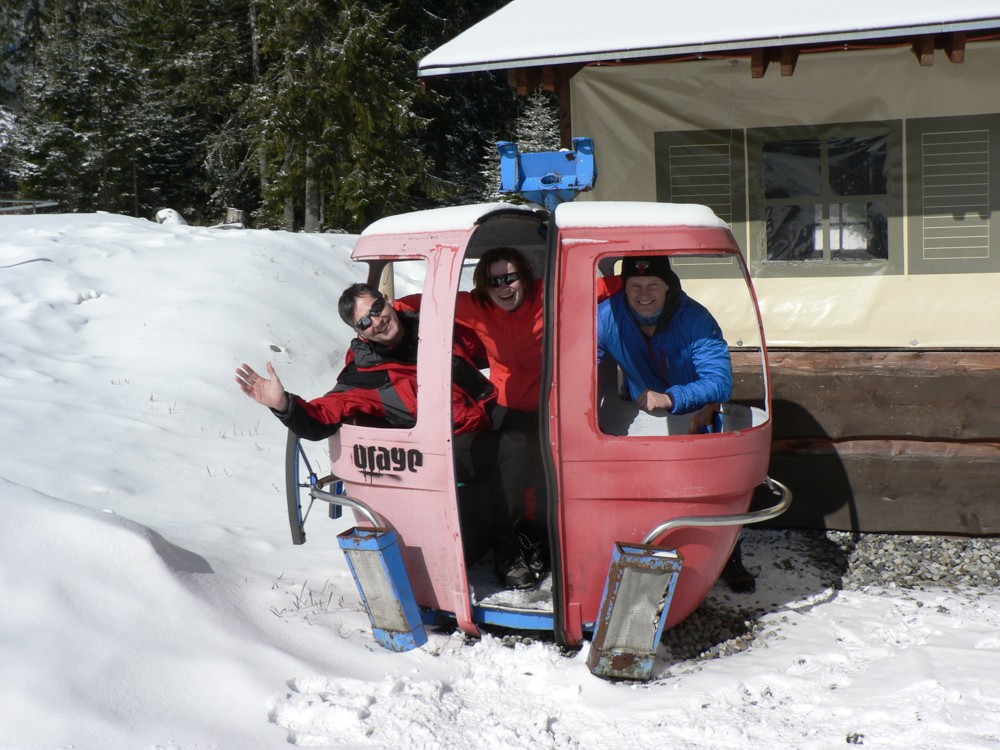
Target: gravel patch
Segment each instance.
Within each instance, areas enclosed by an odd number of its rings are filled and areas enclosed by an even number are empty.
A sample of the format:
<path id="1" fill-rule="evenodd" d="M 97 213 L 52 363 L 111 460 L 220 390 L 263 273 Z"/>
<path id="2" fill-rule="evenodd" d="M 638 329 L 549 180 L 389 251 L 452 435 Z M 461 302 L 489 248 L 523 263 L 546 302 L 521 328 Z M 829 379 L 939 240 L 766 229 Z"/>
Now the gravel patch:
<path id="1" fill-rule="evenodd" d="M 847 567 L 841 586 L 846 590 L 858 590 L 872 586 L 925 590 L 929 588 L 944 588 L 952 591 L 984 589 L 996 589 L 1000 584 L 1000 538 L 979 538 L 889 535 L 883 534 L 853 534 L 842 532 L 827 532 L 827 537 L 836 543 L 847 559 Z"/>

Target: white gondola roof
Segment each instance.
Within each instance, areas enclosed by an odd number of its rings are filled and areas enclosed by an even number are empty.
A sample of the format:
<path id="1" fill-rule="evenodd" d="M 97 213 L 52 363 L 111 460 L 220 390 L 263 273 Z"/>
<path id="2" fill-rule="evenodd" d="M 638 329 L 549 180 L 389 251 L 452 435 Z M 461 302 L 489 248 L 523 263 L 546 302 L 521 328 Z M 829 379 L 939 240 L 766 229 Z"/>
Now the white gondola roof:
<path id="1" fill-rule="evenodd" d="M 389 216 L 376 221 L 363 230 L 361 236 L 408 234 L 420 234 L 428 232 L 459 231 L 471 230 L 485 216 L 496 211 L 524 211 L 532 214 L 534 209 L 526 205 L 516 205 L 508 203 L 498 202 L 492 203 L 465 205 L 431 209 Z"/>
<path id="2" fill-rule="evenodd" d="M 649 58 L 671 55 L 698 54 L 770 46 L 839 43 L 938 33 L 965 32 L 1000 28 L 1000 4 L 995 0 L 840 0 L 836 2 L 810 0 L 764 5 L 737 0 L 717 0 L 693 4 L 667 0 L 515 0 L 424 57 L 419 64 L 419 76 L 423 76 L 546 65 Z"/>
<path id="3" fill-rule="evenodd" d="M 616 201 L 586 201 L 577 203 L 563 203 L 555 209 L 555 222 L 560 228 L 581 227 L 666 226 L 729 228 L 727 224 L 722 220 L 707 206 L 692 204 Z"/>
<path id="4" fill-rule="evenodd" d="M 728 228 L 727 224 L 709 208 L 703 205 L 632 201 L 583 201 L 560 204 L 555 211 L 555 223 L 561 227 L 680 226 Z M 471 230 L 487 215 L 497 212 L 520 212 L 532 214 L 541 208 L 532 204 L 514 204 L 498 202 L 432 209 L 389 216 L 372 223 L 362 232 L 361 237 L 380 235 L 406 235 Z"/>

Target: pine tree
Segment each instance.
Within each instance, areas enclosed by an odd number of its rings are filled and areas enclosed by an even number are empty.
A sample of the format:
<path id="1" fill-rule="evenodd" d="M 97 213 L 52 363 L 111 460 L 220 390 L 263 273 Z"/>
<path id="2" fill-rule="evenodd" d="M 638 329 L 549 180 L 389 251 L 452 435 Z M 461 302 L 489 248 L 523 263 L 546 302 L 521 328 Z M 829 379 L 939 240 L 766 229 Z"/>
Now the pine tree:
<path id="1" fill-rule="evenodd" d="M 229 198 L 255 189 L 251 171 L 232 167 L 226 158 L 246 160 L 246 138 L 234 139 L 244 145 L 222 155 L 221 134 L 246 95 L 250 73 L 246 0 L 87 0 L 47 0 L 34 56 L 23 80 L 23 111 L 13 142 L 16 153 L 15 170 L 22 194 L 58 198 L 65 210 L 107 210 L 146 216 L 167 205 L 197 219 L 219 214 Z M 243 25 L 232 21 L 242 13 Z"/>
<path id="2" fill-rule="evenodd" d="M 490 76 L 466 77 L 423 89 L 414 74 L 419 58 L 470 23 L 470 13 L 486 14 L 501 2 L 462 3 L 455 0 L 430 0 L 420 3 L 350 0 L 331 13 L 330 4 L 311 0 L 262 0 L 259 8 L 264 70 L 251 102 L 261 119 L 255 139 L 265 173 L 263 217 L 274 226 L 288 221 L 293 213 L 302 222 L 316 190 L 322 193 L 322 224 L 356 231 L 382 215 L 436 205 L 475 194 L 479 145 L 488 129 L 480 123 L 508 117 L 514 101 L 509 89 Z"/>
<path id="3" fill-rule="evenodd" d="M 374 11 L 365 2 L 348 2 L 332 13 L 328 3 L 311 0 L 268 0 L 260 5 L 260 27 L 268 30 L 262 37 L 261 51 L 268 64 L 251 104 L 261 116 L 255 140 L 267 173 L 262 214 L 270 224 L 286 219 L 290 201 L 309 229 L 318 223 L 357 231 L 377 217 L 405 208 L 410 190 L 427 188 L 431 183 L 418 138 L 426 124 L 412 109 L 418 86 L 412 75 L 412 57 L 399 43 L 390 11 Z"/>
<path id="4" fill-rule="evenodd" d="M 423 137 L 430 122 L 417 113 L 415 106 L 420 90 L 416 78 L 413 52 L 405 46 L 404 31 L 393 9 L 377 11 L 355 2 L 342 12 L 339 22 L 342 50 L 335 69 L 336 81 L 335 95 L 339 118 L 326 124 L 323 135 L 326 176 L 331 189 L 326 203 L 328 220 L 334 225 L 357 231 L 378 217 L 410 209 L 413 195 L 434 195 L 436 186 L 430 175 L 430 163 L 423 149 Z"/>
<path id="5" fill-rule="evenodd" d="M 13 141 L 18 155 L 14 171 L 24 194 L 59 199 L 65 210 L 105 210 L 139 214 L 157 202 L 157 181 L 149 176 L 165 172 L 158 159 L 157 140 L 148 134 L 166 132 L 173 124 L 156 99 L 150 97 L 128 36 L 129 7 L 118 1 L 81 3 L 74 0 L 51 0 L 46 5 L 33 64 L 24 79 L 23 109 Z"/>
<path id="6" fill-rule="evenodd" d="M 558 117 L 558 103 L 554 95 L 540 88 L 523 100 L 523 106 L 514 123 L 512 134 L 507 137 L 497 137 L 495 141 L 508 140 L 517 143 L 520 153 L 546 152 L 560 150 L 561 138 Z M 516 198 L 499 192 L 500 184 L 500 168 L 499 153 L 494 141 L 483 148 L 480 172 L 483 179 L 481 198 L 486 201 L 506 201 L 519 202 Z"/>
<path id="7" fill-rule="evenodd" d="M 177 179 L 162 190 L 165 205 L 180 209 L 184 214 L 202 219 L 219 219 L 227 206 L 255 208 L 260 199 L 249 126 L 242 109 L 253 85 L 253 55 L 251 31 L 251 0 L 131 0 L 135 8 L 134 37 L 146 40 L 144 63 L 149 89 L 161 101 L 174 127 L 156 136 L 170 153 L 170 174 Z"/>
<path id="8" fill-rule="evenodd" d="M 338 227 L 355 231 L 382 215 L 476 197 L 479 189 L 479 152 L 511 119 L 516 101 L 501 75 L 480 74 L 435 80 L 426 88 L 415 77 L 419 58 L 500 6 L 505 0 L 422 0 L 421 4 L 390 0 L 9 0 L 10 13 L 43 8 L 20 79 L 22 109 L 10 144 L 19 191 L 26 197 L 56 197 L 65 210 L 106 210 L 150 216 L 161 207 L 175 208 L 194 221 L 217 219 L 228 204 L 254 211 L 262 223 L 274 226 Z"/>
<path id="9" fill-rule="evenodd" d="M 323 41 L 334 36 L 333 20 L 322 3 L 311 0 L 262 0 L 254 6 L 256 17 L 259 75 L 243 105 L 242 119 L 247 122 L 250 141 L 253 145 L 256 166 L 260 171 L 262 205 L 257 215 L 258 223 L 295 229 L 296 215 L 302 217 L 306 209 L 305 176 L 307 150 L 312 153 L 326 118 L 331 115 L 325 93 L 325 56 L 333 52 L 333 45 L 327 47 Z"/>
<path id="10" fill-rule="evenodd" d="M 420 82 L 424 90 L 414 103 L 418 114 L 430 122 L 421 139 L 425 153 L 431 161 L 436 190 L 434 196 L 413 196 L 413 208 L 419 208 L 457 202 L 466 203 L 479 200 L 482 192 L 481 155 L 484 144 L 493 144 L 495 132 L 501 132 L 511 126 L 517 111 L 517 97 L 507 82 L 507 73 L 478 72 L 462 75 L 427 78 Z M 422 57 L 506 4 L 507 0 L 423 0 L 422 3 L 402 4 L 407 49 L 413 49 L 414 68 Z"/>
<path id="11" fill-rule="evenodd" d="M 82 165 L 88 160 L 88 140 L 82 127 L 91 117 L 90 94 L 84 91 L 87 82 L 83 67 L 83 43 L 78 28 L 80 10 L 75 0 L 55 0 L 47 6 L 33 61 L 23 80 L 22 113 L 12 141 L 16 156 L 13 171 L 18 178 L 22 193 L 29 197 L 51 197 L 60 199 L 68 210 L 90 207 L 86 196 L 91 190 Z"/>
<path id="12" fill-rule="evenodd" d="M 0 8 L 0 105 L 10 105 L 14 103 L 17 95 L 17 82 L 26 66 L 30 64 L 34 48 L 40 33 L 40 0 L 6 0 Z"/>

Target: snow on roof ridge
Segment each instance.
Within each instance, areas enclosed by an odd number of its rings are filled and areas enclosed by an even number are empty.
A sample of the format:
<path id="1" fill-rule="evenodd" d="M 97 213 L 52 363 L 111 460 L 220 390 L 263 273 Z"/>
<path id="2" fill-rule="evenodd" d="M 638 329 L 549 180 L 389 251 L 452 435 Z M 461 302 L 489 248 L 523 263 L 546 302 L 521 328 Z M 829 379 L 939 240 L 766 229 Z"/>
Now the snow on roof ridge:
<path id="1" fill-rule="evenodd" d="M 454 231 L 471 230 L 483 216 L 498 210 L 533 211 L 534 207 L 501 202 L 487 203 L 429 209 L 384 217 L 372 223 L 361 233 L 361 237 L 386 234 L 401 234 L 432 231 Z"/>
<path id="2" fill-rule="evenodd" d="M 582 202 L 560 204 L 555 211 L 555 222 L 560 228 L 574 226 L 599 227 L 635 226 L 680 226 L 728 228 L 728 224 L 717 216 L 712 209 L 706 205 L 631 201 L 582 201 Z"/>

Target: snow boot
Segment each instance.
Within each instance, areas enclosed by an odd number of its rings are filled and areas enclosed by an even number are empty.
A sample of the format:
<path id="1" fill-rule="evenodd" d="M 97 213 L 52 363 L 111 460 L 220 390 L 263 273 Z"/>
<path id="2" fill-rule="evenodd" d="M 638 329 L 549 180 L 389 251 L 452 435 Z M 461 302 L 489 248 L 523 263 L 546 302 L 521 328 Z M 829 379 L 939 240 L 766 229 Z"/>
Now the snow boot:
<path id="1" fill-rule="evenodd" d="M 494 549 L 495 572 L 501 587 L 508 589 L 529 589 L 533 587 L 536 579 L 530 570 L 520 547 L 515 540 L 510 540 Z"/>
<path id="2" fill-rule="evenodd" d="M 737 543 L 730 558 L 722 571 L 722 577 L 734 593 L 753 593 L 756 588 L 755 578 L 744 566 L 742 561 L 741 538 Z"/>
<path id="3" fill-rule="evenodd" d="M 535 542 L 525 534 L 521 533 L 518 538 L 524 560 L 533 577 L 534 581 L 540 581 L 546 576 L 549 571 L 549 560 L 547 555 L 541 544 Z"/>

